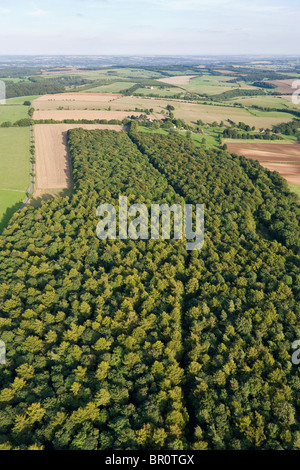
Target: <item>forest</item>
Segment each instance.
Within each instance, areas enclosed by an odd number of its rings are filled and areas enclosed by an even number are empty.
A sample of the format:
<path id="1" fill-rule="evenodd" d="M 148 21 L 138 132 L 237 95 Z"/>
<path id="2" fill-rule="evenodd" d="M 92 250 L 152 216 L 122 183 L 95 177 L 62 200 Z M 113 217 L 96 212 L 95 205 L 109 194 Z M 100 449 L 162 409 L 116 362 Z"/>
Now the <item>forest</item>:
<path id="1" fill-rule="evenodd" d="M 68 132 L 68 147 L 72 165 L 73 191 L 70 196 L 53 198 L 36 208 L 30 205 L 14 216 L 0 238 L 0 337 L 7 347 L 7 363 L 0 366 L 1 381 L 0 402 L 0 449 L 80 450 L 136 449 L 193 450 L 219 449 L 234 450 L 287 450 L 300 448 L 299 414 L 300 384 L 299 370 L 291 361 L 291 344 L 299 338 L 300 244 L 299 228 L 300 210 L 297 199 L 280 175 L 263 169 L 257 162 L 219 150 L 196 147 L 190 139 L 177 135 L 168 136 L 138 132 L 136 123 L 132 121 L 129 132 L 74 129 Z M 205 204 L 205 244 L 201 251 L 187 252 L 184 240 L 98 240 L 96 208 L 103 203 L 118 205 L 119 195 L 126 195 L 130 203 Z"/>

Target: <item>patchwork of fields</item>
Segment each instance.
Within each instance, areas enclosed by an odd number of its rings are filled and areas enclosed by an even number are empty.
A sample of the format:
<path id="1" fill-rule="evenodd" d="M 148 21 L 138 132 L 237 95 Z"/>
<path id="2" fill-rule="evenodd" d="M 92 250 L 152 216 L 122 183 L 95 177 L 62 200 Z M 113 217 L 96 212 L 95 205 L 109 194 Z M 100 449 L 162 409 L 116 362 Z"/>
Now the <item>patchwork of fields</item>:
<path id="1" fill-rule="evenodd" d="M 120 120 L 146 113 L 149 120 L 161 120 L 168 117 L 167 106 L 173 105 L 172 115 L 176 119 L 181 120 L 193 127 L 201 120 L 209 132 L 196 131 L 191 138 L 198 145 L 204 144 L 208 147 L 218 147 L 223 129 L 232 121 L 237 124 L 241 122 L 258 130 L 269 128 L 280 123 L 291 122 L 295 116 L 279 110 L 298 109 L 291 101 L 293 79 L 269 80 L 283 95 L 273 95 L 267 90 L 262 91 L 266 94 L 259 96 L 238 96 L 220 101 L 205 97 L 200 99 L 201 95 L 212 97 L 225 92 L 239 90 L 258 90 L 249 80 L 243 80 L 243 74 L 236 70 L 219 67 L 216 74 L 204 70 L 205 66 L 183 71 L 180 67 L 162 72 L 132 67 L 127 67 L 80 71 L 75 67 L 55 72 L 43 71 L 43 80 L 47 80 L 47 75 L 54 77 L 70 77 L 79 76 L 86 79 L 99 81 L 99 86 L 84 86 L 83 92 L 78 88 L 73 92 L 69 87 L 67 92 L 42 95 L 23 96 L 7 100 L 7 104 L 0 107 L 0 125 L 5 122 L 13 124 L 17 121 L 27 118 L 29 107 L 24 105 L 24 101 L 30 101 L 34 109 L 33 120 L 75 121 Z M 22 202 L 30 182 L 30 162 L 29 157 L 30 135 L 29 128 L 16 128 L 0 129 L 1 149 L 0 219 L 9 207 Z M 56 189 L 68 188 L 70 184 L 70 176 L 67 164 L 66 133 L 69 128 L 81 126 L 88 129 L 104 128 L 100 125 L 62 124 L 60 125 L 35 125 L 35 138 L 37 155 L 36 172 L 36 194 Z M 300 185 L 299 165 L 300 157 L 299 144 L 285 145 L 282 141 L 273 143 L 245 141 L 228 142 L 228 151 L 260 161 L 267 168 L 279 171 L 291 185 Z M 138 84 L 134 91 L 134 95 L 125 96 L 122 92 Z M 143 128 L 145 132 L 169 133 L 164 128 L 158 130 Z M 198 94 L 200 101 L 191 101 L 192 94 Z M 253 106 L 258 106 L 267 110 L 256 110 Z M 182 135 L 186 135 L 186 130 L 178 130 Z M 223 128 L 217 128 L 219 123 L 223 123 Z M 152 94 L 160 96 L 156 98 L 148 96 Z M 276 109 L 270 113 L 267 108 Z"/>

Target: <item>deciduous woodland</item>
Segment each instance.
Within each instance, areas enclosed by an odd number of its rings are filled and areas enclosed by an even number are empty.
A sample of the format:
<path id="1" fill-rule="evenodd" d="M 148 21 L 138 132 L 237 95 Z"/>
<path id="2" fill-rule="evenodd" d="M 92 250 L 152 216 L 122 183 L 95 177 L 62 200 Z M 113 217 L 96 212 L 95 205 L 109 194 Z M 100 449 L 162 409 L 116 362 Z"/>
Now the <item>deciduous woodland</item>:
<path id="1" fill-rule="evenodd" d="M 218 150 L 196 148 L 189 138 L 139 133 L 134 122 L 129 133 L 100 130 L 73 129 L 67 134 L 73 174 L 74 190 L 70 197 L 52 199 L 36 209 L 31 206 L 16 214 L 0 239 L 0 319 L 1 337 L 7 347 L 7 364 L 0 367 L 2 390 L 0 394 L 0 448 L 5 449 L 276 449 L 300 449 L 299 414 L 300 371 L 291 361 L 291 343 L 300 338 L 299 319 L 299 210 L 297 199 L 280 176 L 263 169 L 259 163 Z M 187 252 L 184 240 L 99 240 L 96 235 L 96 208 L 103 203 L 118 205 L 119 194 L 127 196 L 130 203 L 205 204 L 205 244 L 201 251 Z"/>

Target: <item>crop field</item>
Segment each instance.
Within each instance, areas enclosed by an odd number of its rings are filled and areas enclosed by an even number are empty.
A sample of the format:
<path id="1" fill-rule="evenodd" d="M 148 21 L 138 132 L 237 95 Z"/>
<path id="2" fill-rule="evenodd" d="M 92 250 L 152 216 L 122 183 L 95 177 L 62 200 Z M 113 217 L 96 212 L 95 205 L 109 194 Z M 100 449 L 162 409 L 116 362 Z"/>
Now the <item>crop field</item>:
<path id="1" fill-rule="evenodd" d="M 92 130 L 93 129 L 105 129 L 121 131 L 124 128 L 121 126 L 117 126 L 85 124 L 38 124 L 34 126 L 34 132 L 36 155 L 35 175 L 36 175 L 34 196 L 37 197 L 50 192 L 54 189 L 65 189 L 70 188 L 71 182 L 69 162 L 66 142 L 67 132 L 69 129 L 80 128 Z"/>
<path id="2" fill-rule="evenodd" d="M 20 206 L 25 197 L 30 184 L 30 132 L 29 128 L 0 128 L 0 232 L 16 209 Z"/>
<path id="3" fill-rule="evenodd" d="M 104 93 L 95 93 L 94 90 L 89 93 L 68 93 L 48 95 L 44 95 L 36 99 L 33 103 L 33 107 L 37 110 L 56 110 L 60 108 L 69 109 L 90 109 L 92 108 L 103 109 L 107 108 L 107 104 L 123 96 L 122 94 Z"/>

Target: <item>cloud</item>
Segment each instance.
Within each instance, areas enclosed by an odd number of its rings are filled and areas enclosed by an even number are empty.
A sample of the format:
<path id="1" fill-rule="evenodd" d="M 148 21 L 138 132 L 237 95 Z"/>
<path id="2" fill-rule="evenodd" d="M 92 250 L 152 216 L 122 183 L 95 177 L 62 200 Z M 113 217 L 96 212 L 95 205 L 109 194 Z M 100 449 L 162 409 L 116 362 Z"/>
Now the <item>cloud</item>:
<path id="1" fill-rule="evenodd" d="M 30 16 L 38 17 L 45 16 L 49 13 L 47 11 L 40 9 L 27 13 Z"/>

